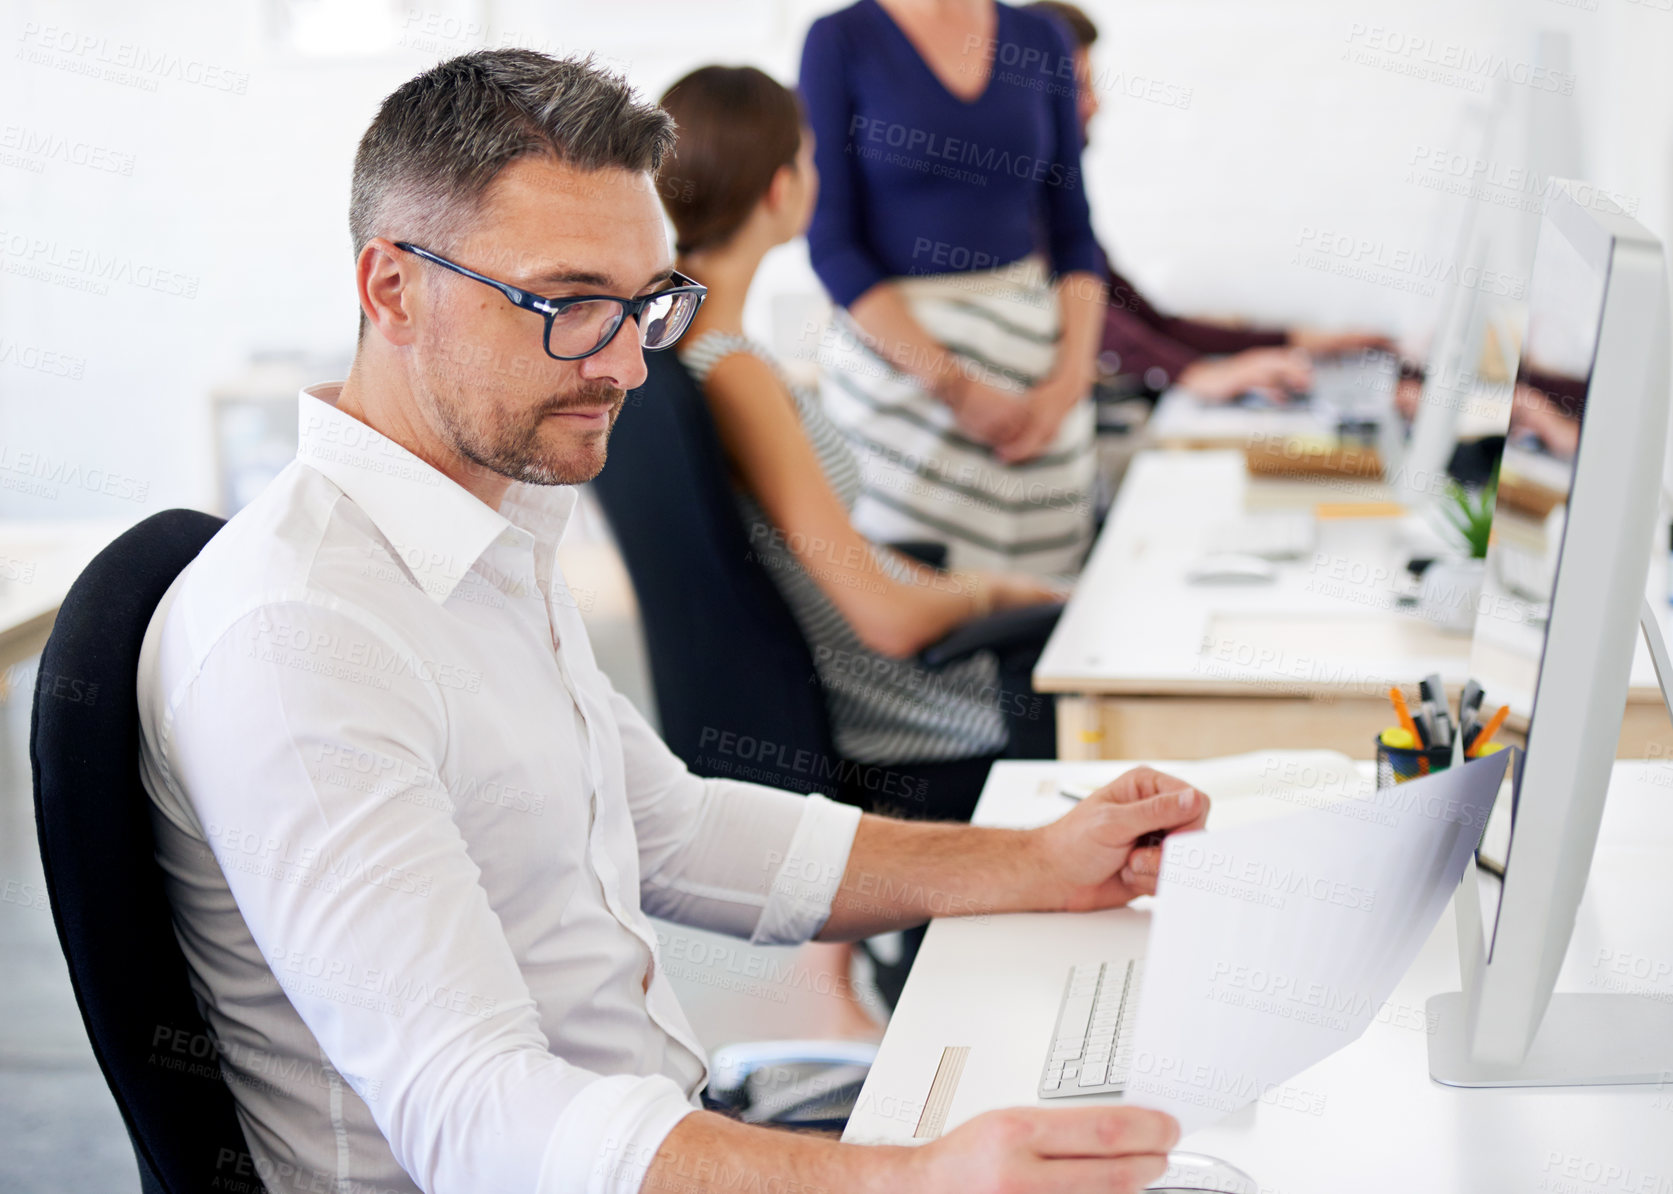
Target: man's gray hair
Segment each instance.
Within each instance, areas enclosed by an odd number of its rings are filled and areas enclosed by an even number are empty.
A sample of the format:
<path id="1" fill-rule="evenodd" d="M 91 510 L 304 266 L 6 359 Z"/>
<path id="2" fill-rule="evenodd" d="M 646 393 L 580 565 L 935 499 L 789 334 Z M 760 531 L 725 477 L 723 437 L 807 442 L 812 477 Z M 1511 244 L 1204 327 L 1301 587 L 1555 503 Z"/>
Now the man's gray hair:
<path id="1" fill-rule="evenodd" d="M 588 172 L 609 167 L 655 174 L 676 139 L 673 119 L 657 105 L 641 102 L 624 78 L 596 67 L 590 59 L 558 59 L 530 50 L 514 48 L 473 52 L 442 62 L 407 82 L 386 98 L 359 144 L 354 164 L 349 221 L 355 255 L 376 235 L 414 241 L 442 253 L 458 239 L 500 171 L 520 157 L 540 154 Z"/>

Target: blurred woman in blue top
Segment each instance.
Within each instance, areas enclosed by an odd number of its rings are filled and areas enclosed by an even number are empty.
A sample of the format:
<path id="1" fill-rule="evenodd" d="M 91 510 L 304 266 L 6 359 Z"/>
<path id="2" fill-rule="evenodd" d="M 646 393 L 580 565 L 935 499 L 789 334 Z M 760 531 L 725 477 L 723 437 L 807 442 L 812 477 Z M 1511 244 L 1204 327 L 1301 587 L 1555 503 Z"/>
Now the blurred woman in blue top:
<path id="1" fill-rule="evenodd" d="M 813 23 L 803 48 L 800 87 L 823 180 L 808 237 L 812 264 L 840 311 L 816 351 L 822 367 L 821 400 L 862 459 L 863 491 L 853 516 L 859 529 L 876 540 L 935 539 L 948 544 L 950 565 L 1063 575 L 1078 568 L 1091 537 L 1094 460 L 1090 389 L 1105 307 L 1104 261 L 1093 235 L 1081 169 L 1073 42 L 1054 18 L 986 0 L 863 0 Z"/>

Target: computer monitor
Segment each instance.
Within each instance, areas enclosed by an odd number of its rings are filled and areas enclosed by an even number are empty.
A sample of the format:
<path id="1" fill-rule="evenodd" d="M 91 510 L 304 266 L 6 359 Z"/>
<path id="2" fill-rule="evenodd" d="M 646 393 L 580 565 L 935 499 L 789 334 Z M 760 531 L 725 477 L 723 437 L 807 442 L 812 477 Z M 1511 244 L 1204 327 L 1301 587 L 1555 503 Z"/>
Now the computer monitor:
<path id="1" fill-rule="evenodd" d="M 1509 771 L 1510 831 L 1500 880 L 1469 872 L 1456 902 L 1463 990 L 1431 998 L 1430 1073 L 1453 1085 L 1567 1085 L 1661 1080 L 1673 1065 L 1673 1005 L 1630 994 L 1553 993 L 1589 870 L 1623 716 L 1656 519 L 1669 403 L 1669 304 L 1660 243 L 1625 214 L 1580 205 L 1562 183 L 1543 219 L 1530 283 L 1528 329 L 1517 378 L 1471 661 L 1490 708 L 1505 702 L 1525 725 L 1526 750 Z M 1667 658 L 1653 616 L 1643 623 L 1660 670 Z"/>
<path id="2" fill-rule="evenodd" d="M 1499 233 L 1499 219 L 1482 220 L 1480 199 L 1443 194 L 1440 200 L 1441 224 L 1431 242 L 1451 248 L 1453 270 L 1441 280 L 1440 302 L 1435 305 L 1421 398 L 1408 430 L 1397 421 L 1391 422 L 1384 452 L 1390 467 L 1384 473 L 1401 501 L 1413 508 L 1432 502 L 1442 493 L 1464 413 L 1479 406 L 1490 407 L 1493 417 L 1473 420 L 1477 424 L 1493 422 L 1502 404 L 1484 401 L 1481 371 L 1489 322 L 1517 280 L 1492 269 L 1492 249 Z M 1456 153 L 1443 160 L 1470 163 L 1490 162 L 1509 101 L 1509 82 L 1500 80 L 1491 100 L 1467 106 L 1456 134 Z"/>
<path id="3" fill-rule="evenodd" d="M 1401 501 L 1414 508 L 1437 499 L 1443 491 L 1449 465 L 1458 439 L 1462 414 L 1484 400 L 1479 370 L 1487 321 L 1487 305 L 1478 289 L 1461 286 L 1444 301 L 1425 371 L 1420 401 L 1405 439 L 1387 452 L 1393 468 L 1387 475 Z M 1477 238 L 1466 247 L 1463 271 L 1479 278 L 1485 256 L 1485 240 Z"/>

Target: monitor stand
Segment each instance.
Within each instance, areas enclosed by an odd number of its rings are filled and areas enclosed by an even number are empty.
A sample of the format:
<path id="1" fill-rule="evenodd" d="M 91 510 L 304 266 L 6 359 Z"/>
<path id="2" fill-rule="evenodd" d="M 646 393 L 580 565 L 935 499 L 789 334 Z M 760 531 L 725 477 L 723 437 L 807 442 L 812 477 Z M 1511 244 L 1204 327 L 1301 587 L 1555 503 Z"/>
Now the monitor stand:
<path id="1" fill-rule="evenodd" d="M 1466 1005 L 1464 992 L 1451 992 L 1431 997 L 1425 1006 L 1435 1028 L 1429 1039 L 1429 1071 L 1435 1081 L 1456 1087 L 1513 1087 L 1657 1084 L 1673 1086 L 1673 1005 L 1664 998 L 1626 994 L 1553 993 L 1525 1059 L 1514 1065 L 1477 1061 L 1470 1055 L 1465 1035 Z"/>
<path id="2" fill-rule="evenodd" d="M 1430 1077 L 1444 1084 L 1462 1087 L 1510 1087 L 1651 1084 L 1673 1087 L 1673 994 L 1553 993 L 1526 1056 L 1516 1065 L 1479 1061 L 1471 1056 L 1467 1031 L 1467 993 L 1450 992 L 1430 997 L 1426 1006 L 1433 1027 L 1428 1044 Z M 1673 668 L 1655 610 L 1646 598 L 1639 619 L 1665 703 L 1673 715 Z M 1460 898 L 1473 901 L 1478 895 L 1468 882 L 1460 888 Z"/>

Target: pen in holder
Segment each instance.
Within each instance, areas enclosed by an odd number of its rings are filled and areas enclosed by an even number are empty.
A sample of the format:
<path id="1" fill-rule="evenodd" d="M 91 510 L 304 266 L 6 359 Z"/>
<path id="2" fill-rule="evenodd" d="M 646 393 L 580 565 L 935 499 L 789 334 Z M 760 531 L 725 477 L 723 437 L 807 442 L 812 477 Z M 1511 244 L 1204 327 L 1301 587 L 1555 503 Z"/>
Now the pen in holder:
<path id="1" fill-rule="evenodd" d="M 1384 734 L 1376 738 L 1376 782 L 1378 788 L 1385 788 L 1428 774 L 1447 769 L 1452 759 L 1452 746 L 1416 747 L 1392 746 L 1384 741 Z"/>

